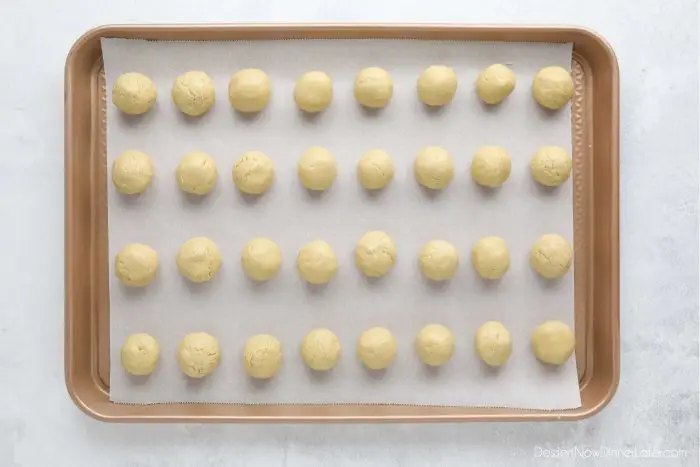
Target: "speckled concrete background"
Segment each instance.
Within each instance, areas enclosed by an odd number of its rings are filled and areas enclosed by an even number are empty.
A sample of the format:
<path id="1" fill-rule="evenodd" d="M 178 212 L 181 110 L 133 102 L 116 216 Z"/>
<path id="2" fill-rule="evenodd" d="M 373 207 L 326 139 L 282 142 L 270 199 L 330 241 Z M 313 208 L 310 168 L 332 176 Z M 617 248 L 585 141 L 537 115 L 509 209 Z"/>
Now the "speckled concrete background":
<path id="1" fill-rule="evenodd" d="M 698 6 L 693 0 L 488 1 L 470 2 L 442 0 L 268 1 L 140 1 L 38 0 L 22 2 L 5 0 L 0 8 L 0 142 L 4 154 L 0 159 L 2 265 L 0 276 L 0 466 L 149 466 L 285 466 L 564 465 L 698 465 Z M 105 23 L 146 22 L 229 22 L 244 21 L 455 21 L 478 23 L 563 23 L 589 26 L 606 36 L 617 52 L 621 70 L 622 106 L 621 234 L 622 244 L 622 378 L 617 397 L 600 415 L 580 423 L 540 425 L 511 424 L 355 426 L 149 426 L 100 424 L 85 417 L 70 403 L 63 386 L 63 224 L 62 115 L 63 63 L 72 42 L 88 28 Z M 684 450 L 685 457 L 647 460 L 624 458 L 624 449 Z"/>

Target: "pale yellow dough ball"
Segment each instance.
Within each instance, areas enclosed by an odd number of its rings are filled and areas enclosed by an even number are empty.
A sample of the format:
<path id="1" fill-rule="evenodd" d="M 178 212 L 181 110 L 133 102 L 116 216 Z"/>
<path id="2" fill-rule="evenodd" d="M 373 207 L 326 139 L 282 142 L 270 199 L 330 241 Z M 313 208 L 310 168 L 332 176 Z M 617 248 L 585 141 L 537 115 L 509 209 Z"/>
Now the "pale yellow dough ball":
<path id="1" fill-rule="evenodd" d="M 160 348 L 158 343 L 151 335 L 144 333 L 139 333 L 128 336 L 121 349 L 121 362 L 124 369 L 127 373 L 137 376 L 143 376 L 151 374 L 156 369 L 160 355 Z"/>
<path id="2" fill-rule="evenodd" d="M 441 366 L 448 362 L 451 358 L 454 352 L 455 343 L 454 334 L 445 326 L 438 324 L 430 324 L 421 329 L 415 339 L 414 346 L 417 353 L 423 362 L 430 366 Z"/>
<path id="3" fill-rule="evenodd" d="M 379 190 L 387 186 L 393 180 L 395 173 L 395 167 L 391 158 L 385 151 L 378 149 L 373 149 L 364 154 L 358 163 L 357 172 L 359 182 L 366 190 Z"/>
<path id="4" fill-rule="evenodd" d="M 536 272 L 545 278 L 550 279 L 555 279 L 564 276 L 569 270 L 572 263 L 572 247 L 564 238 L 556 234 L 545 234 L 538 239 L 533 246 L 530 252 L 530 265 Z"/>
<path id="5" fill-rule="evenodd" d="M 414 173 L 417 181 L 422 185 L 427 188 L 435 190 L 440 190 L 446 188 L 452 180 L 454 176 L 454 167 L 452 157 L 443 147 L 432 146 L 423 148 L 417 157 L 414 163 Z"/>
<path id="6" fill-rule="evenodd" d="M 177 357 L 178 363 L 182 372 L 189 377 L 197 379 L 202 378 L 214 372 L 217 368 L 220 362 L 221 354 L 219 343 L 216 338 L 204 332 L 189 333 L 183 338 L 179 345 L 177 352 Z"/>
<path id="7" fill-rule="evenodd" d="M 335 334 L 328 329 L 323 328 L 319 329 L 315 329 L 308 333 L 303 340 L 301 346 L 301 354 L 304 361 L 309 368 L 318 371 L 327 371 L 333 368 L 339 360 L 341 348 L 339 340 Z"/>
<path id="8" fill-rule="evenodd" d="M 499 103 L 512 93 L 515 87 L 516 81 L 515 75 L 511 69 L 501 64 L 495 64 L 488 67 L 481 72 L 477 78 L 476 83 L 476 88 L 478 96 L 487 104 L 494 105 Z"/>
<path id="9" fill-rule="evenodd" d="M 300 276 L 309 283 L 318 285 L 328 283 L 335 275 L 338 268 L 338 262 L 336 254 L 330 245 L 326 242 L 322 240 L 315 240 L 308 243 L 301 248 L 298 254 L 297 261 L 297 266 Z"/>
<path id="10" fill-rule="evenodd" d="M 422 272 L 426 277 L 434 281 L 443 281 L 451 279 L 457 272 L 459 265 L 459 254 L 457 249 L 449 242 L 442 240 L 434 240 L 427 243 L 422 249 L 419 256 L 419 265 Z"/>
<path id="11" fill-rule="evenodd" d="M 297 166 L 298 175 L 301 182 L 307 189 L 314 191 L 325 191 L 331 187 L 337 176 L 337 167 L 335 159 L 329 151 L 321 147 L 312 147 L 303 154 L 300 159 Z"/>
<path id="12" fill-rule="evenodd" d="M 127 114 L 134 115 L 142 114 L 148 111 L 153 105 L 157 98 L 157 91 L 155 86 L 151 79 L 141 73 L 131 72 L 120 75 L 116 80 L 112 88 L 112 102 L 119 110 Z"/>
<path id="13" fill-rule="evenodd" d="M 551 187 L 555 187 L 560 185 L 566 181 L 570 176 L 572 168 L 572 160 L 568 153 L 561 147 L 553 146 L 544 146 L 539 149 L 532 158 L 530 164 L 531 173 L 534 180 L 543 185 Z"/>
<path id="14" fill-rule="evenodd" d="M 574 93 L 574 86 L 572 78 L 569 72 L 562 67 L 554 66 L 550 66 L 541 69 L 536 75 L 533 80 L 532 87 L 532 94 L 536 101 L 543 107 L 554 110 L 561 108 L 570 100 Z"/>
<path id="15" fill-rule="evenodd" d="M 240 112 L 248 113 L 259 112 L 266 108 L 270 100 L 271 94 L 271 85 L 269 77 L 265 72 L 259 69 L 243 69 L 234 74 L 229 81 L 229 100 L 233 108 Z"/>
<path id="16" fill-rule="evenodd" d="M 361 105 L 370 108 L 381 108 L 387 106 L 392 97 L 394 84 L 392 77 L 386 70 L 376 67 L 369 67 L 361 70 L 357 75 L 355 79 L 354 90 L 355 97 Z"/>
<path id="17" fill-rule="evenodd" d="M 560 321 L 552 320 L 543 323 L 534 329 L 531 338 L 532 348 L 537 359 L 544 363 L 554 365 L 561 365 L 565 363 L 573 353 L 575 349 L 575 335 L 569 326 Z"/>
<path id="18" fill-rule="evenodd" d="M 495 236 L 490 236 L 479 239 L 472 248 L 471 257 L 472 264 L 481 278 L 494 280 L 502 277 L 508 270 L 510 263 L 510 258 L 508 248 L 506 243 L 502 238 Z"/>
<path id="19" fill-rule="evenodd" d="M 257 281 L 266 281 L 275 277 L 278 273 L 282 264 L 282 254 L 278 245 L 270 239 L 264 238 L 254 238 L 247 243 L 244 247 L 241 254 L 241 265 L 246 275 L 251 279 Z"/>
<path id="20" fill-rule="evenodd" d="M 221 262 L 221 254 L 216 244 L 210 239 L 203 237 L 196 237 L 188 240 L 181 246 L 176 259 L 176 264 L 181 275 L 195 283 L 202 283 L 211 280 L 216 274 L 220 268 Z"/>
<path id="21" fill-rule="evenodd" d="M 181 190 L 187 193 L 197 195 L 203 195 L 207 194 L 213 189 L 217 182 L 218 174 L 214 159 L 206 153 L 199 151 L 194 151 L 183 156 L 176 170 L 176 180 Z"/>
<path id="22" fill-rule="evenodd" d="M 445 66 L 431 66 L 422 72 L 418 80 L 417 87 L 419 97 L 422 102 L 429 106 L 442 106 L 447 104 L 454 98 L 457 88 L 457 76 L 452 68 Z"/>
<path id="23" fill-rule="evenodd" d="M 253 336 L 246 341 L 243 354 L 243 361 L 245 372 L 251 377 L 255 379 L 268 379 L 273 377 L 281 368 L 283 355 L 280 341 L 273 336 L 265 334 L 262 334 Z"/>
<path id="24" fill-rule="evenodd" d="M 113 184 L 118 191 L 123 194 L 132 195 L 139 194 L 145 191 L 151 183 L 154 173 L 154 168 L 151 160 L 145 153 L 135 150 L 128 150 L 117 157 L 113 163 L 112 168 L 112 180 Z"/>
<path id="25" fill-rule="evenodd" d="M 294 98 L 297 105 L 300 109 L 306 112 L 313 113 L 321 112 L 332 102 L 333 90 L 333 86 L 331 78 L 325 73 L 320 71 L 311 71 L 304 74 L 297 80 L 294 91 Z"/>
<path id="26" fill-rule="evenodd" d="M 260 151 L 248 151 L 241 156 L 235 164 L 232 173 L 232 177 L 235 184 L 240 191 L 247 194 L 258 195 L 263 193 L 269 189 L 274 180 L 275 169 L 272 160 Z"/>
<path id="27" fill-rule="evenodd" d="M 393 268 L 396 258 L 397 253 L 394 241 L 389 235 L 382 231 L 370 231 L 360 238 L 356 246 L 355 253 L 355 257 L 356 265 L 364 275 L 375 278 L 384 276 Z"/>
<path id="28" fill-rule="evenodd" d="M 478 149 L 471 163 L 471 174 L 474 181 L 479 185 L 491 188 L 496 188 L 501 186 L 508 178 L 511 172 L 511 161 L 507 152 L 504 148 L 496 146 L 485 146 Z"/>
<path id="29" fill-rule="evenodd" d="M 124 285 L 132 287 L 144 287 L 150 283 L 156 276 L 159 264 L 157 252 L 147 245 L 135 243 L 131 244 L 127 244 L 122 250 L 117 253 L 115 260 L 115 272 L 117 277 Z"/>
<path id="30" fill-rule="evenodd" d="M 386 329 L 381 327 L 376 327 L 366 330 L 361 334 L 357 344 L 356 353 L 359 360 L 368 368 L 372 370 L 379 370 L 387 368 L 393 361 L 397 352 L 397 344 L 395 339 L 391 333 Z"/>
<path id="31" fill-rule="evenodd" d="M 480 359 L 489 366 L 496 367 L 504 365 L 508 360 L 512 352 L 512 347 L 511 336 L 509 332 L 502 323 L 495 321 L 488 321 L 480 326 L 477 331 L 475 337 L 475 349 Z"/>
<path id="32" fill-rule="evenodd" d="M 213 82 L 209 75 L 202 71 L 189 71 L 177 77 L 174 82 L 172 88 L 171 93 L 173 101 L 180 111 L 189 116 L 200 116 L 209 111 L 215 102 L 215 90 Z"/>

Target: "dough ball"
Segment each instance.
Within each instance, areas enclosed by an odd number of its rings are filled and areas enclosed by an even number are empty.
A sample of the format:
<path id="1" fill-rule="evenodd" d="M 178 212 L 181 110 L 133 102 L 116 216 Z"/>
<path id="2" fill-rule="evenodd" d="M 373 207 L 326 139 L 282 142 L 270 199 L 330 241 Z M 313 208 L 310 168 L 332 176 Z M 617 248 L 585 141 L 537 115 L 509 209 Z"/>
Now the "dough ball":
<path id="1" fill-rule="evenodd" d="M 371 108 L 382 108 L 386 106 L 392 98 L 393 92 L 393 79 L 387 71 L 381 68 L 375 67 L 369 67 L 361 70 L 357 75 L 355 79 L 354 90 L 355 97 L 361 105 Z"/>
<path id="2" fill-rule="evenodd" d="M 181 246 L 176 260 L 178 269 L 181 275 L 193 282 L 198 283 L 202 283 L 211 280 L 218 271 L 221 264 L 221 254 L 216 244 L 210 239 L 203 237 L 196 237 L 188 240 Z"/>
<path id="3" fill-rule="evenodd" d="M 358 164 L 358 180 L 363 187 L 368 190 L 378 190 L 383 188 L 391 182 L 395 174 L 395 166 L 390 156 L 385 151 L 378 149 L 373 149 L 363 155 Z"/>
<path id="4" fill-rule="evenodd" d="M 264 153 L 257 151 L 248 151 L 241 156 L 235 164 L 233 170 L 233 180 L 238 189 L 244 193 L 256 195 L 261 194 L 268 190 L 273 183 L 275 170 L 273 162 Z"/>
<path id="5" fill-rule="evenodd" d="M 563 68 L 556 66 L 544 67 L 538 72 L 533 80 L 532 87 L 532 94 L 536 101 L 543 107 L 554 110 L 561 108 L 570 100 L 574 93 L 574 87 L 572 78 L 569 72 Z"/>
<path id="6" fill-rule="evenodd" d="M 280 341 L 271 335 L 263 334 L 253 336 L 246 341 L 244 348 L 243 362 L 245 371 L 249 376 L 255 379 L 268 379 L 273 377 L 281 367 L 283 354 Z"/>
<path id="7" fill-rule="evenodd" d="M 160 348 L 158 343 L 151 335 L 144 333 L 139 333 L 128 336 L 121 349 L 121 362 L 124 369 L 127 373 L 138 376 L 143 376 L 151 374 L 156 368 L 159 360 L 160 352 Z"/>
<path id="8" fill-rule="evenodd" d="M 322 240 L 315 240 L 308 243 L 301 248 L 298 254 L 297 261 L 297 266 L 299 273 L 304 280 L 312 284 L 324 284 L 330 281 L 336 274 L 338 267 L 338 263 L 336 255 L 331 246 L 326 242 Z"/>
<path id="9" fill-rule="evenodd" d="M 240 112 L 248 113 L 259 112 L 266 108 L 269 102 L 271 94 L 271 86 L 269 76 L 263 71 L 259 69 L 243 69 L 234 74 L 231 78 L 229 84 L 229 99 L 233 108 Z"/>
<path id="10" fill-rule="evenodd" d="M 214 105 L 215 99 L 215 90 L 212 79 L 205 72 L 199 71 L 189 71 L 177 77 L 174 82 L 171 92 L 172 98 L 176 106 L 185 114 L 191 116 L 199 116 L 205 114 Z"/>
<path id="11" fill-rule="evenodd" d="M 454 176 L 454 168 L 452 158 L 448 152 L 441 147 L 433 146 L 424 148 L 418 155 L 414 163 L 414 170 L 416 179 L 420 184 L 429 189 L 438 190 L 446 188 L 452 180 Z"/>
<path id="12" fill-rule="evenodd" d="M 216 165 L 214 159 L 206 153 L 199 151 L 194 151 L 185 155 L 181 160 L 176 170 L 176 179 L 180 187 L 184 192 L 196 195 L 204 195 L 210 192 L 216 184 L 218 176 Z"/>
<path id="13" fill-rule="evenodd" d="M 551 187 L 559 186 L 569 178 L 572 168 L 572 159 L 563 148 L 552 146 L 544 146 L 537 151 L 531 160 L 530 165 L 531 173 L 534 180 L 543 185 Z"/>
<path id="14" fill-rule="evenodd" d="M 420 269 L 426 277 L 434 281 L 443 281 L 451 279 L 457 271 L 459 266 L 459 254 L 457 250 L 451 243 L 441 240 L 434 240 L 427 243 L 422 249 L 419 256 L 419 261 Z"/>
<path id="15" fill-rule="evenodd" d="M 498 104 L 513 92 L 516 82 L 516 76 L 511 69 L 501 64 L 495 64 L 488 67 L 481 72 L 477 78 L 476 83 L 476 91 L 480 98 L 487 104 Z"/>
<path id="16" fill-rule="evenodd" d="M 340 343 L 336 335 L 328 329 L 321 328 L 313 330 L 306 335 L 301 345 L 301 354 L 303 359 L 309 368 L 318 371 L 327 371 L 334 367 L 337 363 L 340 357 Z"/>
<path id="17" fill-rule="evenodd" d="M 429 106 L 442 106 L 448 104 L 453 98 L 457 89 L 457 76 L 452 68 L 445 66 L 431 66 L 422 72 L 418 80 L 417 87 L 420 100 L 425 104 Z"/>
<path id="18" fill-rule="evenodd" d="M 356 351 L 358 359 L 368 368 L 372 370 L 379 370 L 387 368 L 393 361 L 397 352 L 397 344 L 395 339 L 391 333 L 386 329 L 381 327 L 375 327 L 367 330 L 362 333 L 358 341 Z"/>
<path id="19" fill-rule="evenodd" d="M 504 365 L 510 357 L 512 350 L 511 336 L 509 332 L 500 322 L 492 321 L 488 321 L 480 326 L 475 336 L 475 349 L 480 359 L 489 366 L 496 367 Z"/>
<path id="20" fill-rule="evenodd" d="M 572 246 L 562 237 L 555 234 L 547 234 L 540 237 L 533 246 L 530 252 L 530 264 L 533 269 L 542 276 L 549 279 L 554 279 L 564 276 L 568 271 L 572 262 Z"/>
<path id="21" fill-rule="evenodd" d="M 117 277 L 124 285 L 132 287 L 143 287 L 150 283 L 156 276 L 158 268 L 158 256 L 155 250 L 148 246 L 143 244 L 134 243 L 132 244 L 127 244 L 122 250 L 117 253 L 115 261 L 115 272 Z"/>
<path id="22" fill-rule="evenodd" d="M 297 166 L 299 178 L 301 182 L 307 189 L 315 191 L 325 191 L 331 187 L 337 175 L 337 168 L 335 159 L 329 151 L 321 147 L 312 147 L 303 154 L 300 159 Z"/>
<path id="23" fill-rule="evenodd" d="M 560 365 L 566 362 L 575 350 L 575 336 L 570 327 L 563 322 L 554 320 L 545 322 L 535 328 L 531 338 L 533 351 L 538 360 L 544 363 L 554 365 Z"/>
<path id="24" fill-rule="evenodd" d="M 220 363 L 221 354 L 218 340 L 214 337 L 204 332 L 188 333 L 180 342 L 177 354 L 179 366 L 182 372 L 186 375 L 192 378 L 202 378 L 214 372 Z"/>
<path id="25" fill-rule="evenodd" d="M 430 366 L 439 366 L 443 365 L 449 361 L 453 355 L 455 342 L 453 333 L 447 327 L 437 324 L 430 324 L 421 329 L 416 338 L 414 344 L 416 351 L 423 362 Z"/>
<path id="26" fill-rule="evenodd" d="M 145 191 L 150 184 L 154 173 L 154 168 L 150 159 L 145 153 L 135 150 L 128 150 L 116 158 L 112 166 L 112 181 L 115 187 L 120 193 L 130 195 L 139 194 Z"/>
<path id="27" fill-rule="evenodd" d="M 478 149 L 471 163 L 471 175 L 475 182 L 482 186 L 493 188 L 500 187 L 509 177 L 511 170 L 511 161 L 507 152 L 504 148 L 495 146 L 486 146 Z"/>
<path id="28" fill-rule="evenodd" d="M 356 246 L 355 253 L 355 259 L 357 267 L 361 270 L 364 275 L 377 278 L 383 276 L 389 272 L 394 265 L 396 258 L 396 247 L 393 239 L 383 231 L 370 231 L 360 238 Z"/>
<path id="29" fill-rule="evenodd" d="M 145 113 L 152 107 L 156 100 L 157 96 L 157 91 L 153 82 L 146 76 L 140 73 L 131 72 L 120 75 L 116 80 L 112 88 L 112 102 L 119 110 L 127 114 L 133 115 L 137 115 Z"/>
<path id="30" fill-rule="evenodd" d="M 510 258 L 508 248 L 506 243 L 502 238 L 495 236 L 490 236 L 479 239 L 472 248 L 471 259 L 473 266 L 481 278 L 494 280 L 501 278 L 509 268 L 510 262 Z"/>
<path id="31" fill-rule="evenodd" d="M 266 281 L 271 279 L 277 275 L 281 267 L 282 261 L 282 256 L 281 251 L 276 243 L 266 238 L 254 238 L 247 243 L 244 247 L 241 256 L 241 264 L 246 275 L 251 279 L 258 281 Z"/>
<path id="32" fill-rule="evenodd" d="M 312 113 L 322 112 L 331 102 L 333 94 L 332 80 L 326 73 L 319 71 L 312 71 L 304 74 L 297 80 L 294 91 L 294 98 L 297 105 L 301 110 Z"/>

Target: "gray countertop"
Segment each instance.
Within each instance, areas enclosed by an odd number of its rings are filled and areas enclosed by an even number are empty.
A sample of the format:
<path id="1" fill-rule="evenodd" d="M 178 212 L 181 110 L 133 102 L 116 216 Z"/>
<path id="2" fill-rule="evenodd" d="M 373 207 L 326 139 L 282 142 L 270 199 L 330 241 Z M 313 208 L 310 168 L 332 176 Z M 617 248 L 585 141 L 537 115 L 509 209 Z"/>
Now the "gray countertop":
<path id="1" fill-rule="evenodd" d="M 262 466 L 283 465 L 292 466 L 555 465 L 599 463 L 607 465 L 698 465 L 698 8 L 695 0 L 584 1 L 417 1 L 241 1 L 201 0 L 197 2 L 123 0 L 119 2 L 28 0 L 22 3 L 5 0 L 0 12 L 0 143 L 0 184 L 7 194 L 0 201 L 2 220 L 0 243 L 4 246 L 0 280 L 0 466 Z M 87 29 L 105 23 L 166 22 L 234 22 L 238 21 L 439 21 L 481 23 L 560 23 L 587 26 L 607 37 L 618 55 L 621 73 L 621 291 L 622 375 L 617 396 L 602 413 L 584 422 L 547 424 L 382 425 L 354 426 L 109 425 L 86 418 L 69 400 L 63 384 L 63 63 L 71 44 Z M 668 458 L 639 460 L 655 448 Z"/>

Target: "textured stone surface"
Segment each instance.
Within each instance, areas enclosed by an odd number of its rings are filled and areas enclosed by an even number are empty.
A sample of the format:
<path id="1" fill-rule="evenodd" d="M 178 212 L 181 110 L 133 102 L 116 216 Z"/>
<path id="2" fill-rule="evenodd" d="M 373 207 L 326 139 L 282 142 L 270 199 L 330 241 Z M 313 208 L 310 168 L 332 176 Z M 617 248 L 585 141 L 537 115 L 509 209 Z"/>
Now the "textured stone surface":
<path id="1" fill-rule="evenodd" d="M 686 449 L 687 458 L 644 461 L 608 457 L 606 465 L 697 465 L 698 459 L 698 13 L 694 0 L 588 1 L 584 3 L 539 0 L 469 2 L 438 0 L 374 1 L 202 1 L 100 2 L 86 0 L 5 2 L 0 10 L 0 90 L 0 137 L 4 154 L 0 159 L 0 185 L 6 191 L 1 199 L 3 262 L 0 274 L 0 466 L 233 466 L 302 466 L 545 465 L 573 464 L 574 459 L 546 460 L 536 457 L 537 447 L 550 449 L 589 448 Z M 611 42 L 619 57 L 621 72 L 622 145 L 621 218 L 622 260 L 622 380 L 615 401 L 599 415 L 585 422 L 546 425 L 500 424 L 417 426 L 140 426 L 100 424 L 85 417 L 70 403 L 63 386 L 63 237 L 62 104 L 64 59 L 73 41 L 88 28 L 105 23 L 154 22 L 228 22 L 246 21 L 420 21 L 583 24 L 600 32 Z M 592 463 L 578 458 L 577 466 Z"/>

